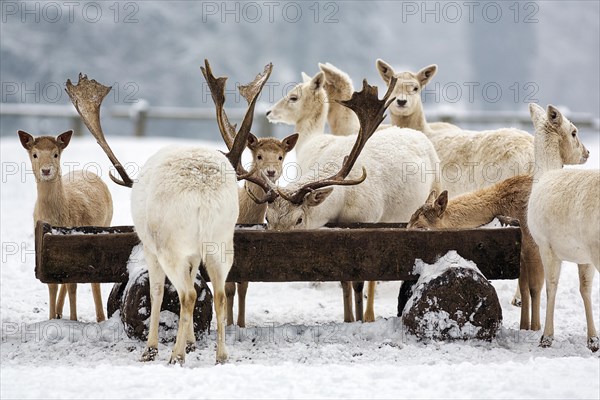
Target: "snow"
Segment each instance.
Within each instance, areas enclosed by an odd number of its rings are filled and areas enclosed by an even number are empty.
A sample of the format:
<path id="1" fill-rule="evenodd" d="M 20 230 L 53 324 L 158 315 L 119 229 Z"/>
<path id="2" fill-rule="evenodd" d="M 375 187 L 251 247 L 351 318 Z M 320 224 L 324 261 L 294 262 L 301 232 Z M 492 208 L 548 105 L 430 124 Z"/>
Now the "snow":
<path id="1" fill-rule="evenodd" d="M 385 398 L 599 398 L 600 355 L 591 353 L 586 347 L 586 326 L 576 267 L 568 262 L 562 270 L 555 314 L 555 342 L 549 350 L 537 347 L 541 332 L 518 331 L 520 310 L 510 305 L 517 281 L 493 281 L 503 309 L 504 322 L 498 337 L 490 343 L 476 340 L 452 343 L 423 343 L 403 333 L 396 311 L 399 282 L 381 282 L 378 286 L 375 306 L 377 321 L 369 324 L 341 322 L 343 315 L 341 290 L 338 283 L 250 283 L 247 299 L 247 329 L 229 327 L 226 337 L 230 358 L 227 365 L 215 365 L 215 323 L 209 336 L 198 341 L 198 349 L 187 356 L 184 367 L 167 365 L 173 343 L 160 343 L 157 361 L 149 363 L 138 362 L 146 343 L 127 338 L 117 314 L 101 324 L 96 324 L 90 285 L 78 285 L 78 312 L 80 321 L 47 320 L 47 288 L 34 277 L 35 258 L 32 215 L 35 198 L 35 184 L 26 154 L 15 136 L 0 138 L 0 154 L 2 163 L 1 216 L 2 265 L 0 271 L 2 339 L 0 346 L 0 398 L 9 398 Z M 75 137 L 63 154 L 63 174 L 69 167 L 98 169 L 111 188 L 115 209 L 113 225 L 131 225 L 129 198 L 131 190 L 109 183 L 108 160 L 91 137 Z M 166 144 L 196 144 L 200 142 L 168 138 L 147 138 L 141 139 L 108 137 L 115 153 L 133 175 L 151 154 Z M 599 168 L 600 137 L 596 134 L 582 137 L 593 156 L 583 168 Z M 592 294 L 595 324 L 599 326 L 600 291 L 597 277 Z M 107 300 L 112 284 L 102 284 L 103 300 Z M 542 316 L 545 312 L 545 296 L 542 296 Z"/>

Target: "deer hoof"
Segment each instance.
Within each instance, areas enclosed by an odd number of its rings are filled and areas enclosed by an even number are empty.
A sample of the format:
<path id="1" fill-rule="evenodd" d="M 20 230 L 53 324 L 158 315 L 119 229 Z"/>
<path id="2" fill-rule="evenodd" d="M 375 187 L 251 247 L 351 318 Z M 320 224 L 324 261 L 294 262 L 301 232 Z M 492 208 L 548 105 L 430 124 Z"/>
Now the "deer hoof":
<path id="1" fill-rule="evenodd" d="M 185 350 L 186 354 L 192 353 L 192 352 L 196 351 L 196 344 L 194 343 L 187 343 L 186 346 Z"/>
<path id="2" fill-rule="evenodd" d="M 176 364 L 180 364 L 178 365 L 183 366 L 185 362 L 185 360 L 184 355 L 172 353 L 169 363 L 171 365 Z"/>
<path id="3" fill-rule="evenodd" d="M 516 307 L 520 307 L 519 308 L 522 306 L 522 302 L 521 299 L 519 299 L 515 297 L 511 302 L 512 305 Z"/>
<path id="4" fill-rule="evenodd" d="M 158 349 L 154 347 L 147 347 L 143 353 L 140 361 L 144 362 L 153 361 L 154 361 L 158 353 Z"/>
<path id="5" fill-rule="evenodd" d="M 593 352 L 597 352 L 600 348 L 600 341 L 598 337 L 596 336 L 594 337 L 592 337 L 588 338 L 587 345 L 588 348 Z"/>
<path id="6" fill-rule="evenodd" d="M 542 336 L 540 340 L 540 342 L 539 346 L 543 348 L 547 348 L 551 347 L 553 340 L 553 336 Z"/>

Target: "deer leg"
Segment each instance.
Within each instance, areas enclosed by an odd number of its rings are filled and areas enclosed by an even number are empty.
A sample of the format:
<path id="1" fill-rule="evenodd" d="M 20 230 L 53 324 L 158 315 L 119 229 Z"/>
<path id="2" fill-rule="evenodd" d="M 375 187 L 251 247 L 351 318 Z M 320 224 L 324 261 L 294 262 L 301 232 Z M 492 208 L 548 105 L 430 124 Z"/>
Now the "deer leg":
<path id="1" fill-rule="evenodd" d="M 552 345 L 554 332 L 554 323 L 553 321 L 555 305 L 556 293 L 560 274 L 561 262 L 549 247 L 544 247 L 540 246 L 540 255 L 543 262 L 546 282 L 547 304 L 545 324 L 543 334 L 540 341 L 540 347 L 549 347 Z"/>
<path id="2" fill-rule="evenodd" d="M 99 283 L 93 283 L 91 284 L 94 303 L 95 304 L 96 318 L 97 322 L 103 322 L 106 318 L 103 307 L 101 291 L 101 287 Z"/>
<path id="3" fill-rule="evenodd" d="M 363 295 L 364 281 L 358 282 L 354 281 L 352 284 L 354 291 L 354 295 L 355 315 L 357 321 L 364 321 L 363 314 Z"/>
<path id="4" fill-rule="evenodd" d="M 530 294 L 528 274 L 529 266 L 523 256 L 521 254 L 521 269 L 520 274 L 518 282 L 519 299 L 523 301 L 519 305 L 521 306 L 520 321 L 520 330 L 529 330 L 531 326 L 530 321 Z M 511 304 L 516 305 L 515 303 L 516 295 Z"/>
<path id="5" fill-rule="evenodd" d="M 367 294 L 367 304 L 364 317 L 364 322 L 375 322 L 374 309 L 374 301 L 376 289 L 377 281 L 369 281 L 367 285 L 368 285 Z"/>
<path id="6" fill-rule="evenodd" d="M 188 344 L 191 323 L 193 326 L 193 312 L 197 294 L 195 290 L 194 283 L 189 270 L 194 270 L 193 265 L 184 260 L 176 260 L 179 262 L 173 262 L 170 266 L 166 268 L 168 272 L 167 275 L 169 279 L 175 287 L 177 291 L 180 303 L 180 308 L 178 329 L 175 344 L 173 348 L 169 363 L 172 364 L 178 363 L 183 366 L 185 360 L 186 348 Z"/>
<path id="7" fill-rule="evenodd" d="M 71 284 L 66 284 L 69 299 L 70 315 L 70 320 L 76 321 L 77 319 L 77 308 L 76 304 L 77 290 L 77 284 L 75 283 L 69 283 Z"/>
<path id="8" fill-rule="evenodd" d="M 248 287 L 248 282 L 241 282 L 237 284 L 238 292 L 238 316 L 237 325 L 242 328 L 246 327 L 245 326 L 245 303 L 246 295 Z"/>
<path id="9" fill-rule="evenodd" d="M 595 272 L 594 266 L 590 264 L 578 264 L 579 271 L 580 289 L 581 296 L 583 300 L 585 311 L 587 326 L 587 347 L 593 352 L 600 350 L 600 342 L 596 330 L 593 317 L 593 309 L 592 305 L 591 294 Z"/>
<path id="10" fill-rule="evenodd" d="M 234 325 L 233 307 L 234 299 L 236 292 L 236 282 L 225 282 L 225 289 L 227 305 L 227 326 Z"/>
<path id="11" fill-rule="evenodd" d="M 148 266 L 150 294 L 151 312 L 149 330 L 147 344 L 146 348 L 142 354 L 141 361 L 153 361 L 158 353 L 158 331 L 161 307 L 163 299 L 165 278 L 165 274 L 155 255 L 144 248 L 144 255 Z"/>
<path id="12" fill-rule="evenodd" d="M 206 269 L 209 275 L 213 288 L 214 302 L 214 306 L 217 319 L 217 346 L 216 363 L 223 363 L 227 361 L 228 355 L 225 340 L 225 314 L 226 308 L 225 285 L 225 280 L 232 264 L 232 254 L 226 254 L 224 258 L 219 254 L 211 254 L 207 256 Z M 233 249 L 233 241 L 231 238 L 226 247 L 228 249 Z"/>
<path id="13" fill-rule="evenodd" d="M 62 317 L 65 299 L 66 299 L 67 292 L 67 288 L 66 284 L 57 285 L 59 288 L 58 292 L 58 296 L 55 300 L 56 307 L 55 312 L 55 318 L 61 319 Z"/>
<path id="14" fill-rule="evenodd" d="M 48 284 L 49 296 L 49 319 L 61 318 L 57 315 L 57 311 L 56 308 L 57 302 L 58 284 Z"/>
<path id="15" fill-rule="evenodd" d="M 520 278 L 519 278 L 515 293 L 511 302 L 512 305 L 516 307 L 522 307 L 523 295 L 523 294 L 521 290 Z"/>
<path id="16" fill-rule="evenodd" d="M 351 282 L 346 281 L 342 281 L 343 298 L 344 310 L 344 322 L 354 322 L 354 317 L 352 307 L 352 299 Z"/>
<path id="17" fill-rule="evenodd" d="M 541 329 L 541 318 L 540 314 L 541 306 L 541 294 L 544 283 L 544 269 L 543 264 L 536 246 L 528 252 L 530 253 L 527 263 L 528 269 L 528 279 L 531 301 L 531 329 L 537 331 Z"/>

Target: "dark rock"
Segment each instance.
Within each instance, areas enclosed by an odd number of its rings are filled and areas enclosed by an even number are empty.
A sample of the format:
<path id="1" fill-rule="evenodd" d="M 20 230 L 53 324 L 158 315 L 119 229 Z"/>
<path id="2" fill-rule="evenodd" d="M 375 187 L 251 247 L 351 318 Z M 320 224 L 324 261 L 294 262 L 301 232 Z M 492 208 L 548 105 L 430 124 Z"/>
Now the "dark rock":
<path id="1" fill-rule="evenodd" d="M 136 338 L 143 341 L 147 340 L 151 309 L 150 298 L 149 278 L 147 269 L 140 268 L 130 275 L 130 280 L 126 283 L 116 284 L 110 294 L 107 307 L 109 316 L 119 309 L 121 318 L 128 336 L 132 338 Z M 175 289 L 166 277 L 159 329 L 159 338 L 163 341 L 174 340 L 177 331 L 180 306 L 178 295 Z M 209 331 L 212 315 L 212 308 L 213 296 L 207 284 L 198 272 L 195 282 L 195 288 L 198 295 L 194 309 L 194 329 L 197 339 L 204 333 Z M 173 314 L 165 315 L 164 311 L 168 311 Z"/>
<path id="2" fill-rule="evenodd" d="M 402 320 L 406 330 L 422 339 L 446 340 L 459 339 L 473 339 L 490 340 L 494 338 L 502 324 L 502 310 L 495 289 L 479 271 L 473 263 L 463 259 L 454 252 L 446 254 L 441 263 L 426 265 L 419 280 L 413 288 L 413 294 L 408 301 L 402 314 Z"/>

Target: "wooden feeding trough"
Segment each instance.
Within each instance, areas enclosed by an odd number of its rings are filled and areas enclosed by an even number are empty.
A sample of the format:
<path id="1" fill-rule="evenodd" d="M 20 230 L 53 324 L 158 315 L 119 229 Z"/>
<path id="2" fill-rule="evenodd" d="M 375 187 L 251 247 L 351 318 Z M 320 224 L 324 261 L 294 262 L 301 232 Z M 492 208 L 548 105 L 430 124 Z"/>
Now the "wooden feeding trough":
<path id="1" fill-rule="evenodd" d="M 517 225 L 491 229 L 431 230 L 406 230 L 406 224 L 339 224 L 315 230 L 302 230 L 282 232 L 265 230 L 262 226 L 237 226 L 234 238 L 234 263 L 227 281 L 270 282 L 313 281 L 381 281 L 418 280 L 413 270 L 416 258 L 431 264 L 452 249 L 464 258 L 473 261 L 487 279 L 515 279 L 519 277 L 520 261 L 521 231 Z M 127 262 L 135 245 L 140 242 L 132 226 L 110 227 L 83 227 L 71 228 L 55 227 L 39 221 L 36 227 L 36 278 L 45 283 L 91 283 L 126 282 L 128 278 Z"/>

